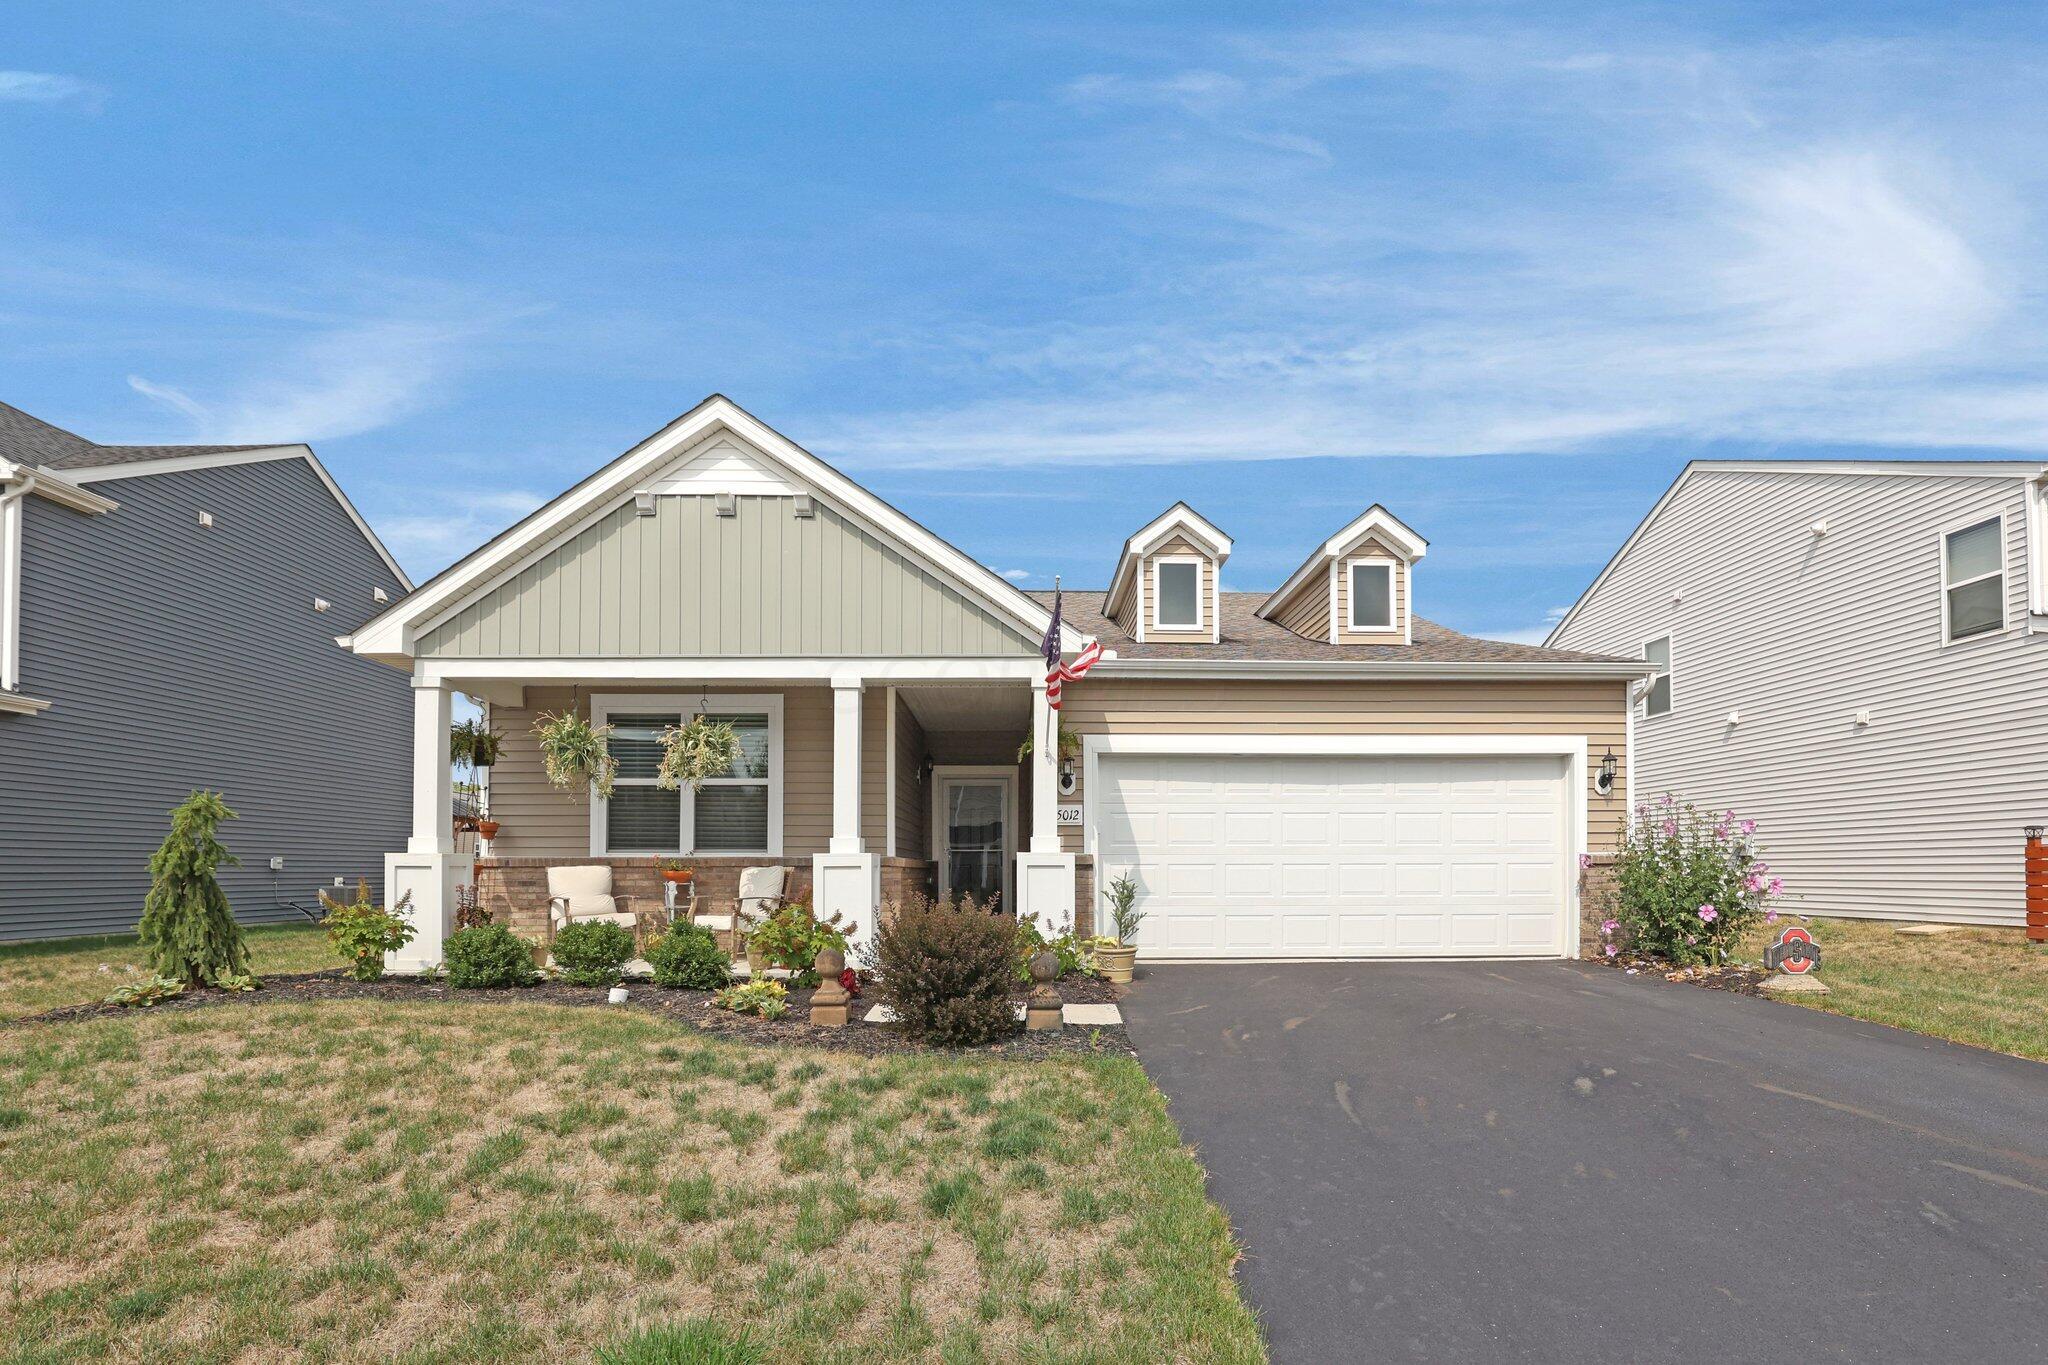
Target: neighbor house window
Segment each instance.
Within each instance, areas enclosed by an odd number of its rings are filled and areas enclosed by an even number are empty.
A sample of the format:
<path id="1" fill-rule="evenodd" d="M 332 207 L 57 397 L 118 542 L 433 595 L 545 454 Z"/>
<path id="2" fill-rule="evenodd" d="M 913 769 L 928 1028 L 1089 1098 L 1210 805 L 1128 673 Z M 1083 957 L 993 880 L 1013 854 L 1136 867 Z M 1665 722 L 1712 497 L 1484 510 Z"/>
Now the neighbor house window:
<path id="1" fill-rule="evenodd" d="M 1670 637 L 1666 636 L 1646 642 L 1643 647 L 1643 658 L 1655 668 L 1645 698 L 1645 713 L 1649 716 L 1666 715 L 1672 708 L 1671 650 Z"/>
<path id="2" fill-rule="evenodd" d="M 612 726 L 607 745 L 619 765 L 611 798 L 595 802 L 592 852 L 617 855 L 690 853 L 780 854 L 780 698 L 713 698 L 705 717 L 732 725 L 739 743 L 739 758 L 725 773 L 707 778 L 700 789 L 664 790 L 658 781 L 663 732 L 701 713 L 696 707 L 657 708 L 644 703 L 666 698 L 596 698 L 593 705 L 593 720 Z"/>
<path id="3" fill-rule="evenodd" d="M 1383 561 L 1361 561 L 1350 563 L 1350 595 L 1349 628 L 1356 630 L 1390 630 L 1394 625 L 1393 587 L 1394 581 L 1394 564 Z"/>
<path id="4" fill-rule="evenodd" d="M 1944 539 L 1944 589 L 1947 640 L 1953 641 L 2005 627 L 2002 518 L 1995 518 L 1947 534 Z"/>
<path id="5" fill-rule="evenodd" d="M 1200 585 L 1201 563 L 1195 560 L 1164 560 L 1155 562 L 1156 620 L 1161 628 L 1200 629 L 1203 625 Z"/>

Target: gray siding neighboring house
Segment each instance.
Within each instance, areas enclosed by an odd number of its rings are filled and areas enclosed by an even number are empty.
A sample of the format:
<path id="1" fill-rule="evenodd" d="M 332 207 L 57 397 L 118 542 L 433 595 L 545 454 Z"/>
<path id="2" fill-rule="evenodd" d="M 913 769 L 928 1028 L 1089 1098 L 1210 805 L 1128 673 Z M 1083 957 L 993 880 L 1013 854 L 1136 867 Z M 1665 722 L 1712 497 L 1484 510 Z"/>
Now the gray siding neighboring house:
<path id="1" fill-rule="evenodd" d="M 1652 715 L 1646 698 L 1634 707 L 1630 787 L 1644 799 L 1668 793 L 1756 818 L 1769 861 L 1785 878 L 1790 908 L 1799 913 L 2005 924 L 2023 923 L 2022 827 L 2048 820 L 2048 608 L 2043 594 L 2042 464 L 2030 462 L 1702 462 L 1689 467 L 1551 635 L 1549 645 L 1643 657 L 1646 642 L 1669 638 L 1669 711 Z M 1979 580 L 1979 604 L 2003 603 L 2003 621 L 1952 639 L 1945 608 L 1944 548 L 1950 534 L 1995 519 L 1998 553 L 1984 535 L 1983 563 L 2003 577 Z"/>
<path id="2" fill-rule="evenodd" d="M 49 704 L 35 713 L 0 713 L 0 941 L 132 931 L 148 884 L 148 860 L 167 829 L 166 812 L 196 787 L 218 788 L 241 818 L 225 827 L 222 839 L 243 861 L 221 880 L 244 922 L 299 920 L 284 901 L 313 905 L 316 888 L 362 876 L 381 891 L 382 855 L 406 838 L 411 722 L 408 679 L 335 643 L 409 588 L 305 448 L 89 448 L 64 455 L 4 442 L 9 429 L 0 423 L 0 459 L 113 501 L 115 508 L 94 515 L 34 493 L 19 500 L 19 698 Z"/>

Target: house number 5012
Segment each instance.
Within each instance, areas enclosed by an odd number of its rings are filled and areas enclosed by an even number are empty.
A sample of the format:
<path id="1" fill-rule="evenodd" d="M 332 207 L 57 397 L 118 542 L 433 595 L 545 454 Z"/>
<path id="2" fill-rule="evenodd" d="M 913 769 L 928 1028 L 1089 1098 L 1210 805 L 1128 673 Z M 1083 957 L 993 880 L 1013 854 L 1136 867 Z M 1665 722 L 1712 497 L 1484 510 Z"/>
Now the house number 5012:
<path id="1" fill-rule="evenodd" d="M 1078 804 L 1061 804 L 1057 806 L 1057 820 L 1060 825 L 1080 825 L 1083 820 L 1083 805 Z"/>

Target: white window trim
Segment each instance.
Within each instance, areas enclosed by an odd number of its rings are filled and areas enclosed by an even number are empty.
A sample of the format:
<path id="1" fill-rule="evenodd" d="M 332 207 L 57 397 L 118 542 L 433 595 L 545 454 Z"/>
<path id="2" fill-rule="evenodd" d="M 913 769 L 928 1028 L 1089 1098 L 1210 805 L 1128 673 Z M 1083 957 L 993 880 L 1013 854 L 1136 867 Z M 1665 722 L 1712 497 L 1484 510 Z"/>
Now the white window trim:
<path id="1" fill-rule="evenodd" d="M 1155 616 L 1154 627 L 1159 630 L 1181 632 L 1204 631 L 1208 630 L 1208 613 L 1200 581 L 1204 558 L 1198 555 L 1172 554 L 1155 556 L 1151 562 L 1152 592 Z M 1185 564 L 1193 567 L 1196 577 L 1194 598 L 1196 610 L 1194 621 L 1169 623 L 1159 613 L 1163 605 L 1163 595 L 1160 591 L 1160 576 L 1162 568 L 1170 564 Z"/>
<path id="2" fill-rule="evenodd" d="M 1647 646 L 1660 640 L 1665 643 L 1666 661 L 1662 674 L 1654 672 L 1644 678 L 1641 700 L 1641 707 L 1644 719 L 1653 719 L 1674 714 L 1676 710 L 1675 665 L 1675 640 L 1673 634 L 1669 632 L 1643 640 L 1639 648 L 1639 656 L 1647 662 Z M 1670 702 L 1665 712 L 1653 713 L 1650 709 L 1650 699 L 1656 680 L 1661 676 L 1667 680 Z M 1632 704 L 1629 711 L 1632 717 L 1636 708 Z"/>
<path id="3" fill-rule="evenodd" d="M 702 712 L 699 702 L 707 700 L 715 713 L 758 712 L 767 714 L 769 739 L 767 828 L 769 847 L 762 849 L 701 849 L 694 846 L 694 793 L 686 783 L 680 788 L 681 804 L 678 850 L 608 850 L 605 842 L 608 800 L 591 791 L 589 844 L 592 857 L 731 856 L 759 856 L 777 858 L 782 856 L 784 789 L 784 698 L 782 694 L 688 693 L 687 692 L 595 694 L 591 699 L 591 724 L 604 725 L 612 713 L 674 712 L 685 720 Z"/>
<path id="4" fill-rule="evenodd" d="M 1349 631 L 1383 633 L 1396 631 L 1400 628 L 1397 598 L 1398 561 L 1382 557 L 1360 556 L 1345 560 L 1343 569 L 1347 608 L 1345 628 Z M 1356 591 L 1356 570 L 1361 567 L 1373 567 L 1385 570 L 1388 581 L 1387 597 L 1389 617 L 1384 623 L 1365 623 L 1358 620 L 1358 595 Z"/>
<path id="5" fill-rule="evenodd" d="M 1937 552 L 1940 558 L 1942 639 L 1944 646 L 1967 643 L 2004 634 L 2010 623 L 2007 576 L 2008 572 L 2004 513 L 2000 512 L 1989 516 L 1977 517 L 1944 528 L 1939 535 Z M 1974 584 L 1995 577 L 2000 580 L 1998 626 L 1959 637 L 1953 633 L 1950 606 L 1950 595 L 1953 588 Z M 1998 527 L 1998 565 L 1996 570 L 1954 582 L 1949 579 L 1948 542 L 1954 536 L 1993 523 Z"/>
<path id="6" fill-rule="evenodd" d="M 23 593 L 24 504 L 29 491 L 25 486 L 0 489 L 0 691 L 15 692 L 20 688 L 20 622 Z"/>

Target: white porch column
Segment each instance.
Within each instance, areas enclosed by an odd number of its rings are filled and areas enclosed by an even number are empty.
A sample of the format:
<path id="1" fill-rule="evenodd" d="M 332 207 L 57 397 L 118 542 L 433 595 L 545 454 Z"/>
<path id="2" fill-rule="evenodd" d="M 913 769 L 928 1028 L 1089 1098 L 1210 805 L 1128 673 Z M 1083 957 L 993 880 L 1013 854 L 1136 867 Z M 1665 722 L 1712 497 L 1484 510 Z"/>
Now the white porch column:
<path id="1" fill-rule="evenodd" d="M 833 810 L 829 852 L 813 855 L 813 910 L 823 919 L 836 914 L 854 926 L 849 945 L 859 954 L 873 942 L 880 897 L 880 856 L 866 851 L 861 831 L 861 738 L 864 680 L 858 677 L 836 677 L 832 680 L 834 711 L 832 780 Z"/>
<path id="2" fill-rule="evenodd" d="M 452 690 L 414 677 L 414 706 L 412 826 L 406 851 L 385 857 L 385 903 L 394 909 L 409 898 L 404 912 L 415 928 L 415 938 L 401 950 L 387 956 L 387 969 L 404 974 L 439 965 L 455 901 L 458 876 L 467 877 L 456 854 L 453 820 L 452 764 L 449 737 L 452 720 Z"/>
<path id="3" fill-rule="evenodd" d="M 1016 854 L 1017 913 L 1034 917 L 1047 935 L 1061 934 L 1073 928 L 1076 881 L 1076 856 L 1063 852 L 1057 819 L 1058 791 L 1058 746 L 1054 712 L 1050 706 L 1044 679 L 1033 680 L 1032 831 L 1029 851 Z"/>

